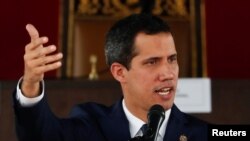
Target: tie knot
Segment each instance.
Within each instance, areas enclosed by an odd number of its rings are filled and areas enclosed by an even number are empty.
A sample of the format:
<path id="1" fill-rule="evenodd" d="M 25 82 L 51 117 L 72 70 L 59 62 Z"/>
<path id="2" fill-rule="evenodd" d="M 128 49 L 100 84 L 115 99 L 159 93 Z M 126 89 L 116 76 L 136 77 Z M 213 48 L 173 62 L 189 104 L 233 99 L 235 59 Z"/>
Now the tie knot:
<path id="1" fill-rule="evenodd" d="M 142 132 L 143 136 L 146 132 L 147 130 L 147 124 L 143 124 L 141 128 L 140 128 Z"/>

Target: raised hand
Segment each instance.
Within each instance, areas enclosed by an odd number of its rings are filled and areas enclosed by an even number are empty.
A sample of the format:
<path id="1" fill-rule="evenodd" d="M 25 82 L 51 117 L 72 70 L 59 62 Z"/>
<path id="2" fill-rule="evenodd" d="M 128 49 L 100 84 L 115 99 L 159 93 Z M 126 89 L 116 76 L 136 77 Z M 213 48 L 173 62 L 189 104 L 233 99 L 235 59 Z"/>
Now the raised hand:
<path id="1" fill-rule="evenodd" d="M 61 67 L 61 60 L 63 56 L 62 53 L 58 53 L 54 54 L 56 50 L 56 46 L 54 45 L 44 46 L 44 44 L 48 42 L 48 38 L 46 37 L 39 37 L 39 34 L 37 30 L 33 25 L 27 23 L 26 28 L 31 40 L 25 47 L 24 62 L 24 74 L 21 89 L 24 95 L 28 97 L 36 97 L 39 93 L 39 84 L 44 77 L 44 73 L 58 68 Z"/>

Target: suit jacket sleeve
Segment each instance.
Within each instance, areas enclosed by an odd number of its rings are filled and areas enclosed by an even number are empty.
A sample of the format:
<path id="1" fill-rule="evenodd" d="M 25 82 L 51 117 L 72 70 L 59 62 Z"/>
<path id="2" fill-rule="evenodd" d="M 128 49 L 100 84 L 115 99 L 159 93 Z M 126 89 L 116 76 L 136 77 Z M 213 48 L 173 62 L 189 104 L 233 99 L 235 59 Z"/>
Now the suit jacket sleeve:
<path id="1" fill-rule="evenodd" d="M 22 107 L 16 99 L 15 96 L 17 91 L 13 91 L 13 99 L 15 116 L 16 130 L 17 136 L 20 141 L 71 141 L 80 140 L 84 141 L 85 140 L 90 139 L 94 141 L 97 140 L 101 140 L 99 135 L 97 136 L 95 129 L 88 120 L 83 118 L 79 118 L 79 115 L 77 116 L 66 119 L 60 119 L 54 115 L 50 109 L 45 97 L 37 104 L 31 107 Z"/>

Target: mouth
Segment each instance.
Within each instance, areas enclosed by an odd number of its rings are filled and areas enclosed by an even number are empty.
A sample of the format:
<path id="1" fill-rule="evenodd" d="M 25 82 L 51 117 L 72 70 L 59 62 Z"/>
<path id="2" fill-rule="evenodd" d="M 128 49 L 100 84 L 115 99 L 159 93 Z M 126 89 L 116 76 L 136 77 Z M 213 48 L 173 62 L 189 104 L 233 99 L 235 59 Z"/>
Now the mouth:
<path id="1" fill-rule="evenodd" d="M 172 88 L 162 88 L 154 90 L 154 92 L 162 96 L 166 96 L 167 95 L 171 92 Z"/>

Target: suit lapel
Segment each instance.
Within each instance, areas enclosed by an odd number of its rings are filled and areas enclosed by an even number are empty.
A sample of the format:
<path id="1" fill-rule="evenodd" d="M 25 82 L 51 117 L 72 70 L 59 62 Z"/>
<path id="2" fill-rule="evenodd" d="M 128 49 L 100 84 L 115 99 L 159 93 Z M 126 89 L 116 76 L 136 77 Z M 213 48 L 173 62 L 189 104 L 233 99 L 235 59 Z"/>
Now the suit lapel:
<path id="1" fill-rule="evenodd" d="M 165 141 L 179 141 L 180 136 L 185 136 L 186 131 L 185 124 L 187 121 L 185 117 L 181 111 L 175 106 L 177 105 L 173 105 L 169 119 L 165 133 L 164 140 Z"/>
<path id="2" fill-rule="evenodd" d="M 121 100 L 114 105 L 112 107 L 109 115 L 107 115 L 106 119 L 100 119 L 102 120 L 101 123 L 103 128 L 104 135 L 106 135 L 106 139 L 109 141 L 127 141 L 130 139 L 129 124 L 122 107 L 122 103 Z"/>

